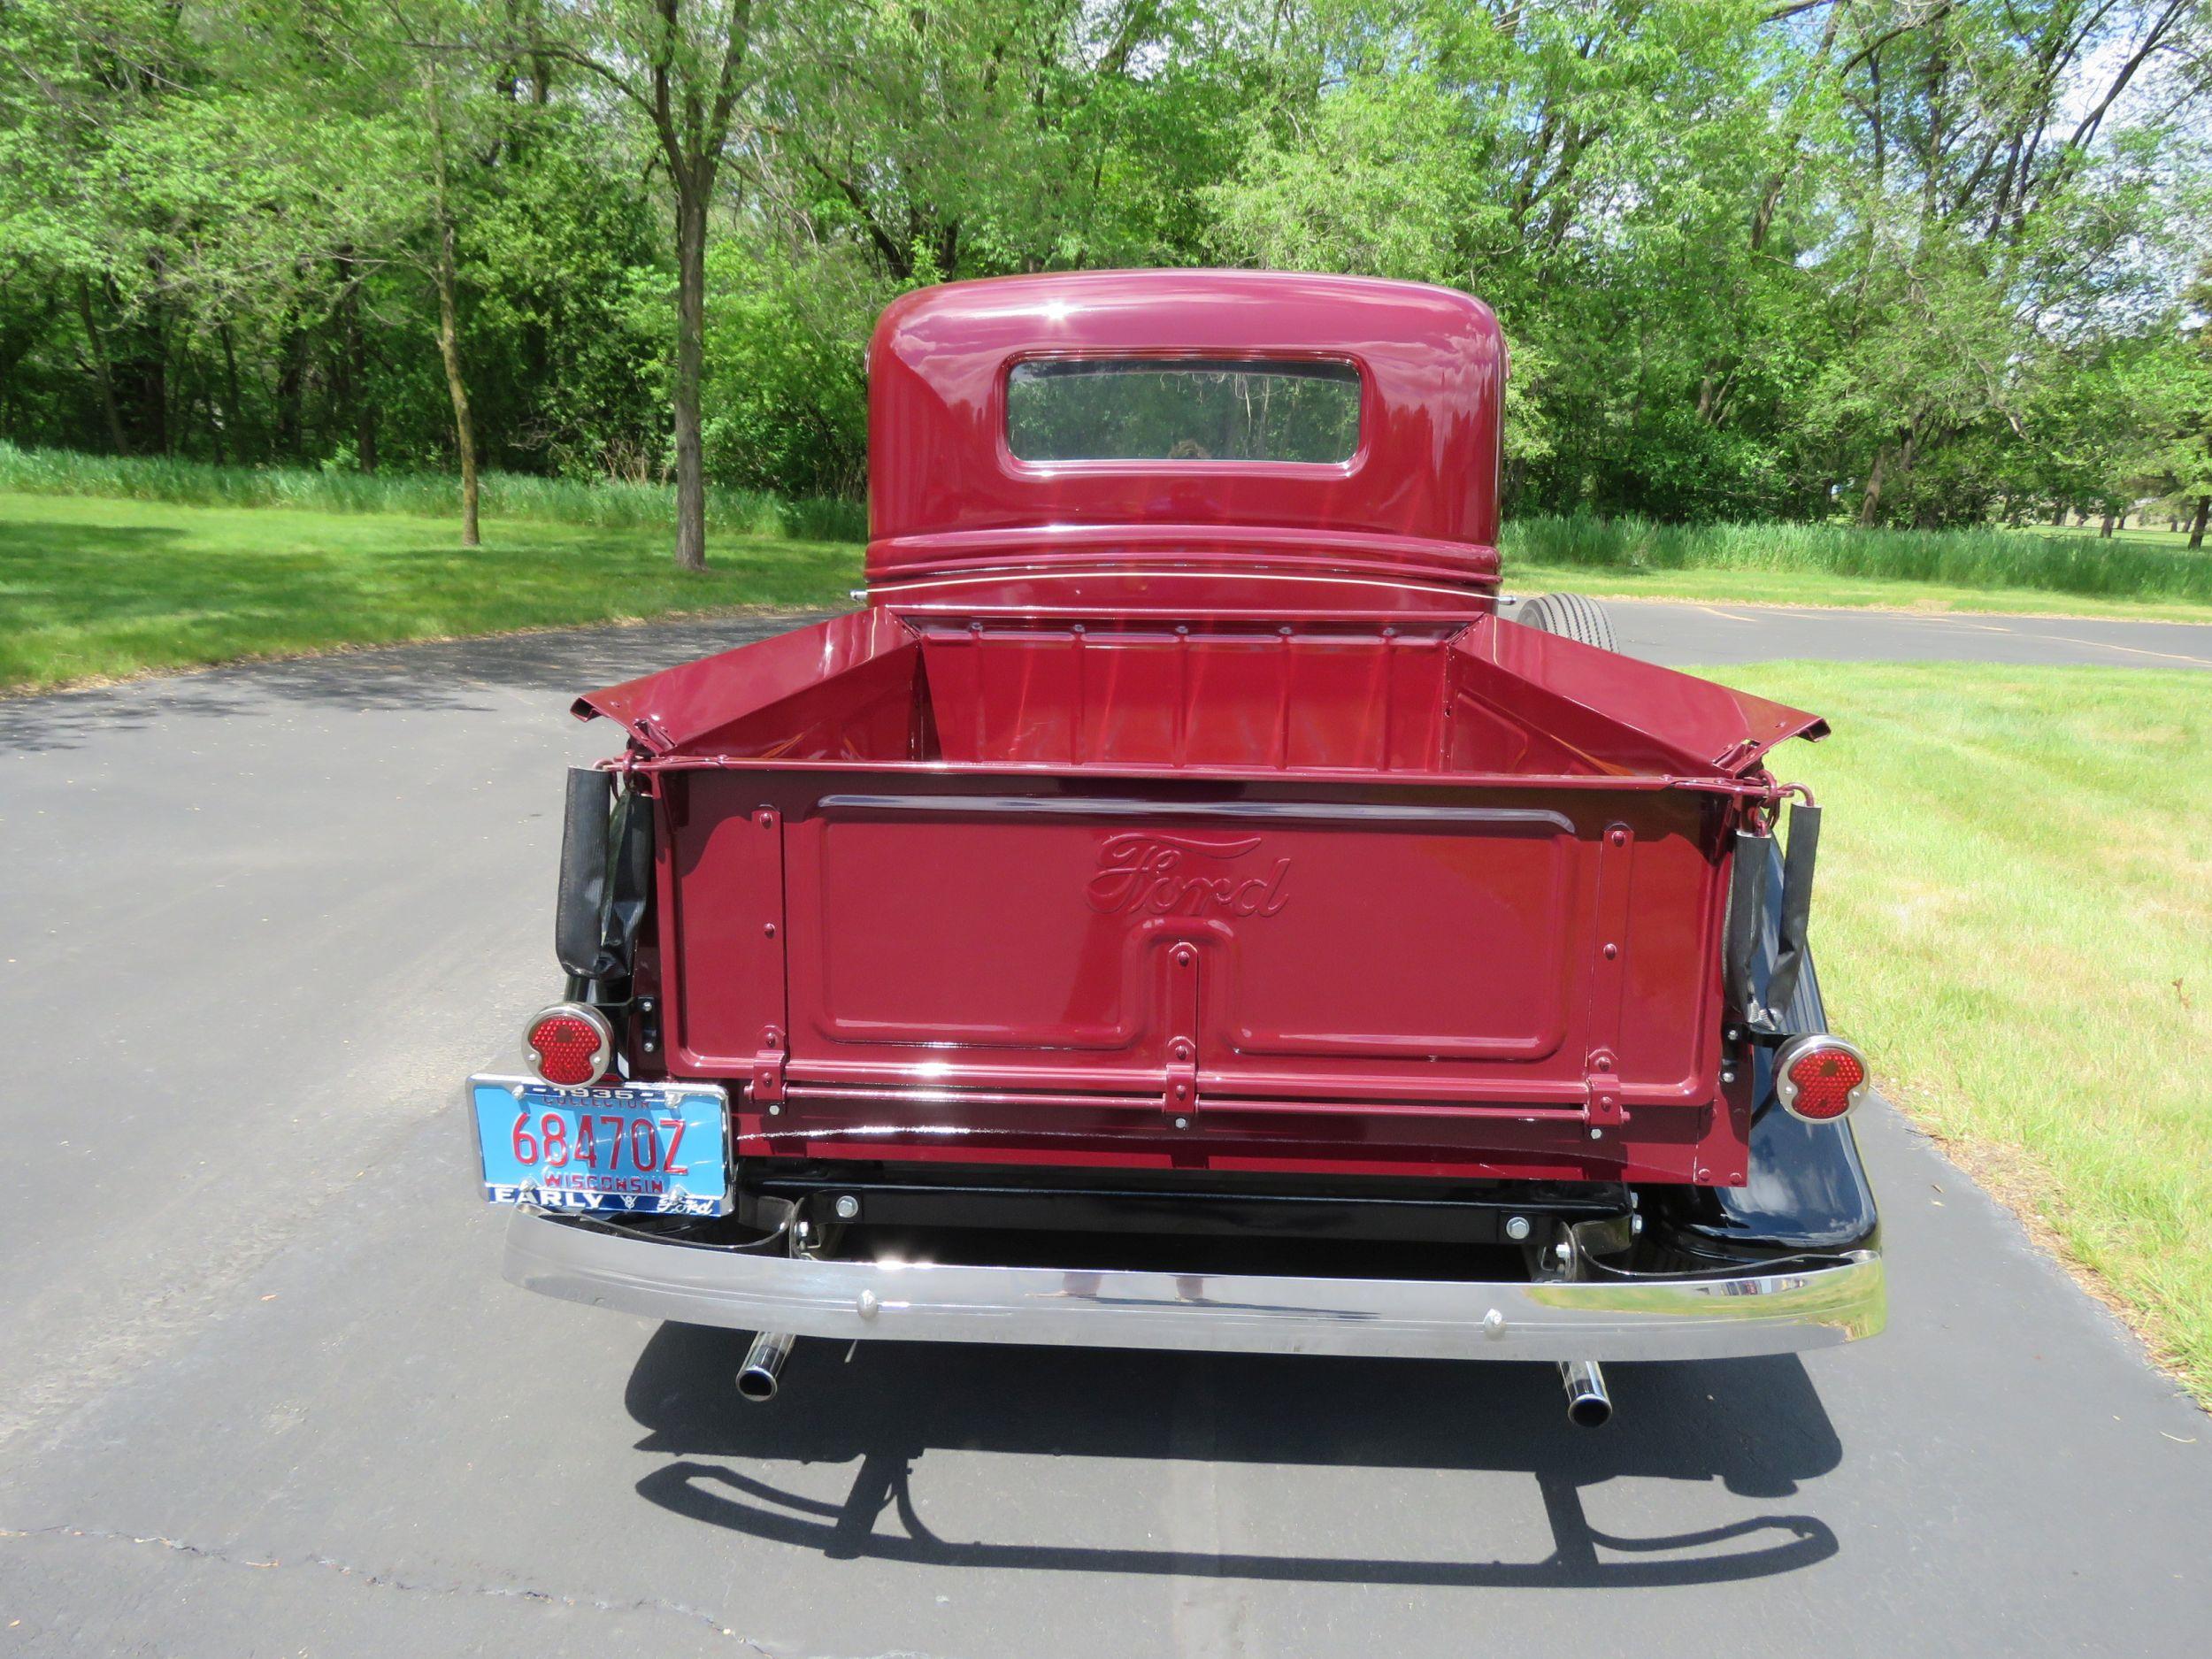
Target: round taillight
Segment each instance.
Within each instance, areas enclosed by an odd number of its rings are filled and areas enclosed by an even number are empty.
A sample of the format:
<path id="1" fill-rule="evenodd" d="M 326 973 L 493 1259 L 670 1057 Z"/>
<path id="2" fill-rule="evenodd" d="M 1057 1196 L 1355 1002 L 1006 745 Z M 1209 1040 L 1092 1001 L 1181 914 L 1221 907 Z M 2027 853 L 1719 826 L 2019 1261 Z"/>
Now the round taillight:
<path id="1" fill-rule="evenodd" d="M 1863 1056 L 1850 1043 L 1829 1034 L 1820 1033 L 1797 1039 L 1786 1046 L 1776 1058 L 1775 1073 L 1777 1095 L 1785 1109 L 1801 1120 L 1823 1124 L 1839 1119 L 1857 1105 L 1868 1090 L 1870 1073 Z"/>
<path id="2" fill-rule="evenodd" d="M 612 1062 L 612 1030 L 605 1016 L 595 1008 L 577 1003 L 563 1003 L 546 1009 L 532 1018 L 526 1030 L 526 1048 L 530 1066 L 543 1081 L 563 1087 L 588 1087 L 604 1076 Z"/>

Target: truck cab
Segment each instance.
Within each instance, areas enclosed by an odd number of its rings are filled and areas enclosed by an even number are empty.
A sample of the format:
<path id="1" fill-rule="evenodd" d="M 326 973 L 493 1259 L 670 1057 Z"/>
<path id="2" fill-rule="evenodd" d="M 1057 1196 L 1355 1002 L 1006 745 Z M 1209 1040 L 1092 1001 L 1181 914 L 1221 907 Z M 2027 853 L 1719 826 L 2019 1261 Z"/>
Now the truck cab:
<path id="1" fill-rule="evenodd" d="M 1622 656 L 1586 600 L 1503 601 L 1496 534 L 1506 348 L 1488 308 L 1460 292 L 1377 280 L 1240 271 L 1073 273 L 952 284 L 905 296 L 882 316 L 870 350 L 871 538 L 858 610 L 578 699 L 624 740 L 604 766 L 571 773 L 557 927 L 564 995 L 527 1022 L 520 1059 L 466 1085 L 488 1200 L 511 1206 L 507 1276 L 552 1295 L 760 1333 L 738 1386 L 772 1396 L 797 1336 L 1553 1361 L 1578 1423 L 1610 1413 L 1605 1363 L 1786 1352 L 1873 1333 L 1884 1318 L 1877 1217 L 1847 1118 L 1870 1087 L 1860 1051 L 1828 1033 L 1807 941 L 1819 810 L 1768 767 L 1778 746 L 1825 733 L 1818 717 Z"/>

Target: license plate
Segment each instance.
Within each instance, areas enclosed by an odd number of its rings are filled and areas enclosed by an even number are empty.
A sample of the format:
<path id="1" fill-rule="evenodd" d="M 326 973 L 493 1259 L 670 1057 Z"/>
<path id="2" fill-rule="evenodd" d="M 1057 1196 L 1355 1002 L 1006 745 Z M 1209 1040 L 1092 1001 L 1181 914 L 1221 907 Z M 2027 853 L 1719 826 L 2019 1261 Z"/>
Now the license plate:
<path id="1" fill-rule="evenodd" d="M 572 1090 L 511 1079 L 473 1078 L 470 1081 L 485 1198 L 491 1202 L 571 1210 L 719 1216 L 730 1209 L 724 1090 L 708 1085 L 639 1085 Z"/>

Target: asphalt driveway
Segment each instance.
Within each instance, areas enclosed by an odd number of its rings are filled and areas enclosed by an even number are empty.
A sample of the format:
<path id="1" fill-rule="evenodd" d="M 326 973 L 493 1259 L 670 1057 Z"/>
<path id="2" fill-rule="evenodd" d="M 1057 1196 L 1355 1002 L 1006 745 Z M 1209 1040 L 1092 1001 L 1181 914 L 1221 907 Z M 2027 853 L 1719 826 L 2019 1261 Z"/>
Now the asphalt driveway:
<path id="1" fill-rule="evenodd" d="M 1548 1368 L 803 1344 L 770 1409 L 736 1398 L 740 1336 L 648 1323 L 530 1297 L 498 1279 L 500 1217 L 476 1202 L 455 1087 L 553 987 L 549 910 L 562 767 L 610 747 L 563 713 L 571 693 L 781 625 L 724 621 L 367 653 L 0 704 L 0 1126 L 11 1148 L 0 1222 L 0 1654 L 733 1653 L 826 1655 L 1437 1655 L 1541 1647 L 1640 1654 L 2154 1653 L 2198 1652 L 2212 1600 L 2212 1426 L 2001 1212 L 1897 1118 L 1878 1110 L 1863 1136 L 1888 1225 L 1893 1327 L 1878 1341 L 1798 1359 L 1616 1369 L 1617 1421 L 1598 1435 L 1569 1429 Z M 2212 667 L 2212 628 L 1636 604 L 1616 611 L 1625 644 L 1669 661 L 1943 655 Z"/>

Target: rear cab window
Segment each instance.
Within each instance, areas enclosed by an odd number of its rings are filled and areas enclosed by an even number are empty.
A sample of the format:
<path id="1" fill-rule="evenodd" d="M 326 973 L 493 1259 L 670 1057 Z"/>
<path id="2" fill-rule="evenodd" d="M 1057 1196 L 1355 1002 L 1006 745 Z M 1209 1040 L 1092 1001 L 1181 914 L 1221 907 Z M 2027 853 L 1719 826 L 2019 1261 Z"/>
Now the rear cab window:
<path id="1" fill-rule="evenodd" d="M 1008 373 L 1005 439 L 1015 459 L 1030 464 L 1132 461 L 1255 462 L 1342 465 L 1353 461 L 1360 441 L 1361 380 L 1353 363 L 1336 359 L 1101 357 L 1025 360 L 1015 364 Z"/>

